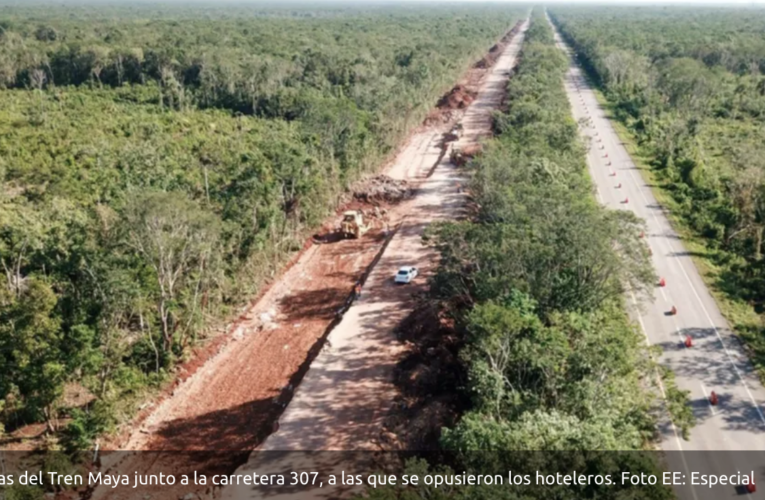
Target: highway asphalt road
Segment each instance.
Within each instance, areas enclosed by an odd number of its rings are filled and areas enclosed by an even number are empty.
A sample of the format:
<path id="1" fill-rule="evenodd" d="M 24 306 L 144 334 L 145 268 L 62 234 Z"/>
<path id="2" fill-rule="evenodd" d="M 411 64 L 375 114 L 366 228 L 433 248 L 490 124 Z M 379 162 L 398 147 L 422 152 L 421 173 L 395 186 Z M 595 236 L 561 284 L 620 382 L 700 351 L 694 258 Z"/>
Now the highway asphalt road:
<path id="1" fill-rule="evenodd" d="M 684 451 L 678 454 L 686 463 L 702 461 L 709 470 L 754 470 L 757 482 L 765 487 L 765 457 L 757 454 L 757 463 L 750 463 L 754 454 L 734 453 L 695 453 L 691 451 L 721 451 L 765 450 L 765 390 L 756 375 L 738 338 L 734 336 L 699 274 L 690 255 L 666 218 L 664 210 L 656 201 L 650 187 L 634 164 L 599 104 L 582 71 L 573 61 L 565 79 L 565 87 L 576 120 L 589 119 L 589 123 L 579 128 L 590 144 L 587 160 L 599 202 L 611 209 L 631 211 L 647 222 L 645 237 L 652 251 L 653 264 L 658 275 L 665 280 L 665 287 L 655 286 L 653 297 L 627 297 L 634 307 L 633 316 L 640 325 L 649 343 L 664 348 L 659 362 L 675 371 L 678 388 L 690 391 L 691 405 L 697 421 L 687 441 L 669 421 L 662 428 L 662 448 L 666 451 Z M 567 54 L 572 55 L 556 31 L 556 42 Z M 718 397 L 717 406 L 709 404 L 712 390 Z M 691 337 L 692 347 L 684 346 L 685 337 Z M 732 497 L 738 495 L 733 488 L 728 488 Z M 668 314 L 674 305 L 677 311 L 675 315 Z M 753 494 L 765 497 L 761 490 Z M 716 493 L 714 498 L 727 498 Z"/>

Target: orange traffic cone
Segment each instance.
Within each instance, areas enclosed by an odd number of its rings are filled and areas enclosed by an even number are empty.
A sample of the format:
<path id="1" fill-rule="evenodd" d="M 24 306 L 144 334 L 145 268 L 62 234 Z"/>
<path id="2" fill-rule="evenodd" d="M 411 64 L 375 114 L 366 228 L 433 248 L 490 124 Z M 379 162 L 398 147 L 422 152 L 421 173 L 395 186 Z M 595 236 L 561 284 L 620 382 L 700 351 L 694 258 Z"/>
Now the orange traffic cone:
<path id="1" fill-rule="evenodd" d="M 659 280 L 659 284 L 658 282 L 659 287 L 665 287 L 666 285 L 665 279 L 663 277 Z"/>
<path id="2" fill-rule="evenodd" d="M 623 204 L 628 204 L 629 202 L 629 201 L 628 197 L 624 199 Z"/>
<path id="3" fill-rule="evenodd" d="M 677 310 L 675 306 L 672 306 L 670 310 L 670 315 L 675 315 L 677 314 Z"/>
<path id="4" fill-rule="evenodd" d="M 609 161 L 605 164 L 608 166 L 611 166 L 612 165 L 611 161 Z"/>
<path id="5" fill-rule="evenodd" d="M 617 174 L 613 171 L 611 171 L 610 174 L 611 177 L 615 177 L 616 175 Z"/>
<path id="6" fill-rule="evenodd" d="M 620 182 L 616 187 L 616 189 L 621 189 L 622 186 Z"/>
<path id="7" fill-rule="evenodd" d="M 687 349 L 688 348 L 692 347 L 692 339 L 689 334 L 685 339 L 684 344 Z"/>
<path id="8" fill-rule="evenodd" d="M 608 153 L 605 153 L 604 157 L 607 158 L 608 158 Z"/>
<path id="9" fill-rule="evenodd" d="M 754 481 L 754 476 L 752 476 L 751 479 L 750 483 L 748 484 L 746 488 L 748 493 L 752 493 L 756 492 L 756 485 Z"/>
<path id="10" fill-rule="evenodd" d="M 714 391 L 712 391 L 710 395 L 709 400 L 710 404 L 714 406 L 718 404 L 718 397 Z"/>

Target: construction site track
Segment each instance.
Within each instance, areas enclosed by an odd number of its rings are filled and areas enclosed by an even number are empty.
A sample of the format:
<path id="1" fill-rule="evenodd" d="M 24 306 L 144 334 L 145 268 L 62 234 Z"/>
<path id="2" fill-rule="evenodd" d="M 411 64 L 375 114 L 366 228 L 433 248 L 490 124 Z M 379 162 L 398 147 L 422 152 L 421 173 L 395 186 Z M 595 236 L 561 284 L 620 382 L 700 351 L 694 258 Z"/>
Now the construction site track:
<path id="1" fill-rule="evenodd" d="M 317 244 L 310 239 L 290 266 L 240 318 L 224 339 L 215 341 L 205 352 L 207 359 L 193 359 L 193 370 L 188 370 L 170 392 L 136 423 L 130 436 L 115 445 L 122 450 L 147 450 L 132 457 L 128 451 L 103 453 L 101 471 L 163 471 L 181 474 L 197 471 L 209 474 L 229 474 L 246 461 L 249 452 L 257 447 L 278 428 L 279 419 L 317 357 L 327 345 L 327 339 L 341 321 L 338 311 L 346 309 L 353 299 L 355 284 L 364 283 L 402 227 L 409 213 L 408 202 L 384 206 L 390 215 L 385 228 L 375 228 L 359 239 L 345 239 Z M 419 130 L 427 129 L 431 136 L 421 145 L 407 145 L 423 152 L 441 148 L 434 154 L 422 154 L 411 172 L 391 174 L 394 178 L 406 179 L 413 191 L 412 202 L 424 194 L 417 191 L 442 164 L 450 146 L 446 137 L 453 123 L 465 111 L 447 108 L 434 111 Z M 477 90 L 492 68 L 472 68 L 462 81 Z M 498 53 L 502 53 L 522 24 L 518 23 L 504 38 Z M 93 498 L 123 498 L 119 492 L 95 490 Z M 490 135 L 490 119 L 484 119 L 473 135 Z M 190 489 L 179 488 L 164 491 L 168 498 L 184 496 Z M 373 205 L 354 201 L 350 206 L 371 209 Z M 151 451 L 175 451 L 184 453 L 162 453 L 148 460 Z M 330 232 L 338 219 L 334 218 L 323 227 Z M 497 82 L 493 82 L 492 92 L 496 93 Z M 388 171 L 395 170 L 396 165 L 389 165 Z M 444 119 L 433 120 L 440 113 Z M 216 496 L 213 490 L 205 495 Z M 421 231 L 419 222 L 414 230 Z"/>

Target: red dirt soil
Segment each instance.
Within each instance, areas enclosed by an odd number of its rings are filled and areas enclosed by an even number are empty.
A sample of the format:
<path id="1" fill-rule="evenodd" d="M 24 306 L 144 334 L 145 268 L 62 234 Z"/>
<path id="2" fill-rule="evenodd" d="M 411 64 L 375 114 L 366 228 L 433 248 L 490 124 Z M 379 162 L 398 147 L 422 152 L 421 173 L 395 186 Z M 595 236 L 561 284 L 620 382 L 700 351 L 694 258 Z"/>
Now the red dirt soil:
<path id="1" fill-rule="evenodd" d="M 220 392 L 208 382 L 204 391 L 207 403 L 202 401 L 185 406 L 193 413 L 199 413 L 204 407 L 219 408 L 246 402 L 271 400 L 297 375 L 304 364 L 310 364 L 310 351 L 323 336 L 335 317 L 335 313 L 346 301 L 356 282 L 363 278 L 368 266 L 382 247 L 382 236 L 371 232 L 359 240 L 347 240 L 327 245 L 313 245 L 311 238 L 307 239 L 303 250 L 292 259 L 280 278 L 265 289 L 251 302 L 251 306 L 235 323 L 229 332 L 242 331 L 252 327 L 258 315 L 275 307 L 279 310 L 279 327 L 271 331 L 246 336 L 235 351 L 253 353 L 253 359 L 247 359 L 246 372 L 237 372 L 237 377 L 247 375 L 246 380 L 259 380 L 258 388 L 237 388 L 237 380 L 223 380 Z M 179 439 L 174 431 L 162 428 L 173 427 L 180 422 L 172 420 L 158 427 L 154 422 L 163 400 L 179 396 L 180 387 L 221 352 L 232 342 L 237 342 L 236 335 L 229 334 L 219 337 L 207 345 L 195 351 L 192 357 L 180 367 L 178 379 L 160 401 L 145 410 L 130 427 L 134 430 L 152 416 L 145 429 L 126 440 L 110 443 L 122 449 L 210 449 L 209 441 L 199 448 Z M 279 405 L 273 405 L 254 421 L 248 418 L 247 430 L 231 442 L 223 441 L 227 449 L 252 449 L 261 441 L 264 428 L 266 436 L 270 431 L 270 424 L 282 412 L 273 409 Z M 472 96 L 486 73 L 486 67 L 471 70 L 441 101 L 458 94 L 463 100 L 470 87 Z M 513 38 L 522 23 L 519 23 L 490 50 L 492 63 Z M 294 267 L 302 260 L 309 260 L 306 266 L 295 277 L 291 276 Z M 352 202 L 338 211 L 363 207 L 359 202 Z M 156 435 L 150 440 L 135 436 L 147 432 Z M 290 293 L 289 283 L 301 290 Z M 259 432 L 253 429 L 261 422 L 263 427 Z M 390 220 L 391 227 L 398 221 Z M 267 366 L 252 368 L 262 363 Z"/>
<path id="2" fill-rule="evenodd" d="M 446 95 L 442 97 L 438 104 L 438 108 L 443 109 L 464 109 L 475 99 L 475 92 L 470 92 L 462 85 L 457 85 Z"/>
<path id="3" fill-rule="evenodd" d="M 246 460 L 248 452 L 258 447 L 270 433 L 297 386 L 321 348 L 325 337 L 337 322 L 337 311 L 345 306 L 356 283 L 363 279 L 382 249 L 386 238 L 380 228 L 368 232 L 362 239 L 335 241 L 329 237 L 324 244 L 313 244 L 311 237 L 285 271 L 247 310 L 225 334 L 196 351 L 191 359 L 180 367 L 178 379 L 155 404 L 143 411 L 128 429 L 130 436 L 123 434 L 102 448 L 129 450 L 220 450 L 196 455 L 152 457 L 147 453 L 127 457 L 125 452 L 104 453 L 102 471 L 118 470 L 124 473 L 168 470 L 180 475 L 194 470 L 209 474 L 230 472 Z M 458 107 L 472 94 L 487 70 L 480 67 L 471 71 L 444 99 Z M 173 499 L 192 490 L 180 487 L 163 490 L 163 495 Z M 95 490 L 93 498 L 121 498 L 117 491 Z M 390 212 L 390 229 L 406 214 L 396 214 L 395 206 Z M 325 229 L 334 226 L 340 219 L 336 217 L 324 224 Z"/>

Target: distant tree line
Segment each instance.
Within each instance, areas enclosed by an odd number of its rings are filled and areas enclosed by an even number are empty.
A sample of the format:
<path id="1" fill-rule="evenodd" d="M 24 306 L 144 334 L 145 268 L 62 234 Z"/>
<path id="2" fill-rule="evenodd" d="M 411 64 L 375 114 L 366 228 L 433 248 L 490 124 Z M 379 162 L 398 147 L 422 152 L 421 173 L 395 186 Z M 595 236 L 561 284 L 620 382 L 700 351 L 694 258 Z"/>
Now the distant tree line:
<path id="1" fill-rule="evenodd" d="M 211 18 L 180 18 L 154 19 L 130 16 L 116 20 L 108 19 L 109 9 L 103 8 L 104 18 L 69 20 L 73 13 L 63 10 L 58 18 L 43 17 L 45 24 L 25 18 L 0 21 L 0 86 L 8 88 L 47 88 L 53 86 L 87 85 L 96 87 L 157 82 L 161 90 L 159 100 L 176 108 L 191 105 L 226 108 L 267 117 L 298 118 L 310 104 L 311 93 L 341 93 L 350 97 L 362 108 L 371 109 L 391 91 L 408 91 L 410 87 L 444 84 L 439 67 L 453 68 L 455 63 L 450 50 L 459 50 L 454 41 L 462 38 L 495 36 L 496 27 L 473 22 L 473 16 L 489 15 L 485 6 L 473 10 L 457 7 L 449 10 L 449 16 L 430 11 L 400 8 L 395 11 L 396 23 L 379 23 L 381 13 L 376 9 L 338 13 L 328 18 L 308 19 L 292 16 L 273 18 L 248 15 L 249 19 Z M 500 13 L 498 20 L 505 25 L 512 18 Z M 428 26 L 423 32 L 422 14 Z M 432 37 L 437 30 L 440 38 Z"/>

